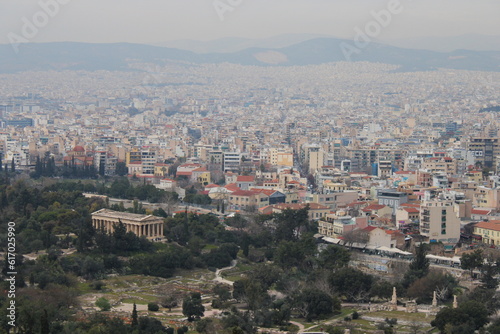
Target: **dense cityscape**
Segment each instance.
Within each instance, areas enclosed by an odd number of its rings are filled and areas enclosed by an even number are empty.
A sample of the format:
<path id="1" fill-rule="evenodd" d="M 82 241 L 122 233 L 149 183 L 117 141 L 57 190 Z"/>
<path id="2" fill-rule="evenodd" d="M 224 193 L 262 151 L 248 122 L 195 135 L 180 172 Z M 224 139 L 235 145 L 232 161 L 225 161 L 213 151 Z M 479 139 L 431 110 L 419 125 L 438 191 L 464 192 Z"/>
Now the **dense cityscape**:
<path id="1" fill-rule="evenodd" d="M 423 51 L 415 35 L 405 43 L 416 43 L 414 50 L 385 45 L 382 27 L 395 36 L 390 24 L 394 19 L 406 33 L 412 31 L 395 15 L 413 13 L 414 5 L 392 1 L 353 29 L 371 38 L 361 45 L 358 35 L 351 41 L 315 35 L 300 34 L 262 39 L 231 38 L 209 41 L 180 40 L 146 45 L 121 43 L 121 39 L 77 38 L 75 43 L 58 36 L 41 43 L 58 23 L 59 10 L 71 12 L 73 4 L 41 0 L 39 12 L 22 22 L 41 28 L 29 39 L 23 25 L 16 45 L 0 44 L 0 247 L 1 254 L 0 333 L 220 334 L 287 333 L 331 334 L 392 333 L 494 334 L 500 332 L 500 51 L 483 47 L 496 36 L 448 38 L 450 44 Z M 215 1 L 213 17 L 231 26 L 250 4 L 239 1 Z M 356 45 L 355 60 L 340 58 L 334 43 Z M 430 46 L 447 39 L 436 32 L 435 38 L 421 39 Z M 461 41 L 470 49 L 442 51 Z M 48 15 L 46 25 L 36 23 L 40 13 Z M 377 36 L 370 35 L 369 25 L 379 24 Z M 488 14 L 484 26 L 492 22 Z"/>

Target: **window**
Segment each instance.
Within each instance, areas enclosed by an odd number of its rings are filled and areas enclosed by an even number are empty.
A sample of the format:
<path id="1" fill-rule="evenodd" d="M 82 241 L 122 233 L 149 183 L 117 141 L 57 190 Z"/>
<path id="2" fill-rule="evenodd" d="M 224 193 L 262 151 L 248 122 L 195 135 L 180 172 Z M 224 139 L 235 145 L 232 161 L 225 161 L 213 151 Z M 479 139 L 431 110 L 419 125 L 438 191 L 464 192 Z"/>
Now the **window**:
<path id="1" fill-rule="evenodd" d="M 442 235 L 445 235 L 446 233 L 446 229 L 442 229 L 441 232 Z"/>

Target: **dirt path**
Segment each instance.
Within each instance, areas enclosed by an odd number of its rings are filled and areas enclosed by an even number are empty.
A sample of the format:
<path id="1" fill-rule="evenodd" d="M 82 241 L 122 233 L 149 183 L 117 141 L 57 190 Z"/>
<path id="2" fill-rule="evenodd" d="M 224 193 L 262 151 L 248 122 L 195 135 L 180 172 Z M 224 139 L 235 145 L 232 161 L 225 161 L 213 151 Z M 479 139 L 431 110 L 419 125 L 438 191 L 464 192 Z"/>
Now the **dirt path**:
<path id="1" fill-rule="evenodd" d="M 299 329 L 298 333 L 303 333 L 305 329 L 305 326 L 302 324 L 298 322 L 293 321 L 289 321 L 290 323 L 299 327 Z"/>
<path id="2" fill-rule="evenodd" d="M 215 274 L 216 276 L 213 280 L 217 282 L 225 284 L 230 285 L 232 286 L 234 282 L 224 279 L 221 275 L 222 272 L 226 270 L 229 270 L 235 267 L 237 263 L 237 260 L 233 260 L 230 266 L 225 268 L 217 269 Z"/>

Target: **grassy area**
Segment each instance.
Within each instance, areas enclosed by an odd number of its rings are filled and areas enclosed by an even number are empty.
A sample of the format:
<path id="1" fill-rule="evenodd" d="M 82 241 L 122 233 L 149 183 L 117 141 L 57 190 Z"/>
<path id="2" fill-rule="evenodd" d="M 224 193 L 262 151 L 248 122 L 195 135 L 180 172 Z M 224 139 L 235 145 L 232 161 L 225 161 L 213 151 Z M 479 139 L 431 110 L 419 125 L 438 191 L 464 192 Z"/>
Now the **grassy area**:
<path id="1" fill-rule="evenodd" d="M 256 264 L 251 264 L 238 262 L 238 264 L 233 268 L 222 272 L 222 277 L 226 279 L 231 281 L 235 281 L 241 279 L 242 275 L 250 271 L 254 268 Z"/>
<path id="2" fill-rule="evenodd" d="M 139 298 L 123 298 L 125 299 L 121 299 L 121 303 L 129 304 L 133 304 L 134 303 L 140 305 L 147 305 L 149 302 Z M 156 301 L 155 299 L 153 302 Z"/>
<path id="3" fill-rule="evenodd" d="M 77 285 L 77 289 L 80 293 L 81 294 L 85 294 L 94 292 L 94 291 L 90 285 L 89 283 L 85 282 L 79 282 Z"/>
<path id="4" fill-rule="evenodd" d="M 401 311 L 378 311 L 376 312 L 363 313 L 363 316 L 372 317 L 383 318 L 383 319 L 387 318 L 391 319 L 392 318 L 397 318 L 398 320 L 409 321 L 414 321 L 430 323 L 434 318 L 434 316 L 426 317 L 426 314 L 422 313 L 409 313 Z"/>

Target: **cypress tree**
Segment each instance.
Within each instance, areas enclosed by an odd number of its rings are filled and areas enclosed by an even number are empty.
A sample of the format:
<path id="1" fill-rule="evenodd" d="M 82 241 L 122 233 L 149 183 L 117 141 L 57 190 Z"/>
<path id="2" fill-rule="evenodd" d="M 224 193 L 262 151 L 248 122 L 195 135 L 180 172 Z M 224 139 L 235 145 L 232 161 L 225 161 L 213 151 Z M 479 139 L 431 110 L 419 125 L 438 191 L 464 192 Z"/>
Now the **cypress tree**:
<path id="1" fill-rule="evenodd" d="M 131 326 L 134 328 L 138 326 L 138 315 L 136 307 L 136 305 L 134 302 L 133 306 L 132 317 L 132 321 Z"/>

